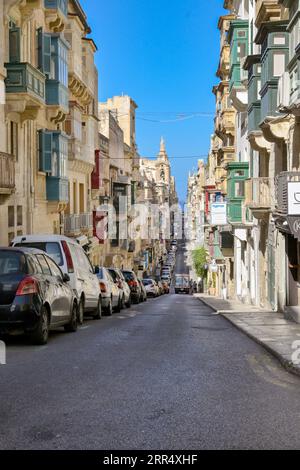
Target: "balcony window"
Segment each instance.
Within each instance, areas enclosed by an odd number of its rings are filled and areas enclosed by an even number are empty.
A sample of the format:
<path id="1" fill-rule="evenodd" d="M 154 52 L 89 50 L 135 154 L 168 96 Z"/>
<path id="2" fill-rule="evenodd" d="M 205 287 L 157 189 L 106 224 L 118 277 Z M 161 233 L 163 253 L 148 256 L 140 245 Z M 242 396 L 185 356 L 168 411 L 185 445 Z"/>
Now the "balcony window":
<path id="1" fill-rule="evenodd" d="M 58 81 L 68 88 L 68 51 L 69 47 L 65 40 L 63 40 L 61 36 L 43 33 L 42 29 L 38 29 L 38 66 L 41 71 L 46 74 L 48 79 Z"/>
<path id="2" fill-rule="evenodd" d="M 52 132 L 50 131 L 39 131 L 39 170 L 45 172 L 54 177 L 67 178 L 68 145 L 68 140 L 66 136 L 57 131 Z"/>
<path id="3" fill-rule="evenodd" d="M 285 54 L 283 53 L 274 53 L 273 60 L 273 76 L 275 77 L 279 77 L 284 73 L 285 69 Z"/>
<path id="4" fill-rule="evenodd" d="M 243 198 L 245 195 L 245 186 L 244 181 L 236 181 L 235 184 L 235 190 L 234 197 L 237 198 Z"/>

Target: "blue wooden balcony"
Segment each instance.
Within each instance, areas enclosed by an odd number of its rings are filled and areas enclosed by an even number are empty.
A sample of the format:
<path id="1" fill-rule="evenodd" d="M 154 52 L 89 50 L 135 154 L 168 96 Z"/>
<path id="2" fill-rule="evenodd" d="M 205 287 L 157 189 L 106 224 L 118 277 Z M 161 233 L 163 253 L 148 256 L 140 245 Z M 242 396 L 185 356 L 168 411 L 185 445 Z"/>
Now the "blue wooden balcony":
<path id="1" fill-rule="evenodd" d="M 68 12 L 68 0 L 44 0 L 44 5 L 46 9 L 52 9 L 52 10 L 56 9 L 60 10 L 67 18 Z"/>
<path id="2" fill-rule="evenodd" d="M 46 79 L 46 105 L 59 106 L 67 113 L 69 112 L 69 90 L 60 82 L 56 80 Z"/>
<path id="3" fill-rule="evenodd" d="M 68 179 L 64 178 L 49 176 L 47 176 L 46 184 L 47 196 L 47 200 L 51 202 L 68 202 L 69 200 Z"/>

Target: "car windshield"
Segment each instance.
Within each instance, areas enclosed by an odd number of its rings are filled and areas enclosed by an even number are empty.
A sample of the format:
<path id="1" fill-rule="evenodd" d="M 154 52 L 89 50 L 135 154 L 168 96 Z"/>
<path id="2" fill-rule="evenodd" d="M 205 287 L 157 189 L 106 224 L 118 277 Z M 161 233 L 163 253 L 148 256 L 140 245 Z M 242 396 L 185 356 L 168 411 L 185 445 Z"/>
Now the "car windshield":
<path id="1" fill-rule="evenodd" d="M 104 279 L 104 272 L 102 267 L 99 267 L 98 269 L 97 276 L 98 278 L 103 279 Z"/>
<path id="2" fill-rule="evenodd" d="M 142 281 L 145 286 L 150 285 L 154 284 L 153 283 L 153 281 L 151 280 L 146 280 L 148 279 Z"/>
<path id="3" fill-rule="evenodd" d="M 2 251 L 0 251 L 0 275 L 8 275 L 18 273 L 27 273 L 26 259 L 23 253 L 4 250 Z"/>
<path id="4" fill-rule="evenodd" d="M 55 242 L 23 242 L 15 244 L 16 247 L 22 247 L 35 248 L 45 252 L 60 266 L 63 266 L 63 259 L 62 254 L 59 243 Z"/>

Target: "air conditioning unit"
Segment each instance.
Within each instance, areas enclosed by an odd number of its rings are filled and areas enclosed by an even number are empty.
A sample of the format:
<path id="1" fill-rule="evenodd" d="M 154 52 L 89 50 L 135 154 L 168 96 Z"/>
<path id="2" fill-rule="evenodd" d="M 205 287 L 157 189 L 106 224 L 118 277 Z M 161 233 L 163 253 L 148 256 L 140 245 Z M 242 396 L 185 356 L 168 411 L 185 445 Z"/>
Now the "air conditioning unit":
<path id="1" fill-rule="evenodd" d="M 290 76 L 288 72 L 284 72 L 282 76 L 280 77 L 278 85 L 277 104 L 278 110 L 281 112 L 286 112 L 286 111 L 290 104 Z"/>

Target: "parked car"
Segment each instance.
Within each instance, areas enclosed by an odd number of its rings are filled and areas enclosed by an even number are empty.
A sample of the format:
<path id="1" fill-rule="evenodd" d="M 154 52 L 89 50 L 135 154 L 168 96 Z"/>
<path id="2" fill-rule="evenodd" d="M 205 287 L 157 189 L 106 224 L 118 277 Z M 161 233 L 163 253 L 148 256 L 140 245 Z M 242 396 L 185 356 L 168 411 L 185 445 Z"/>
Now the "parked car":
<path id="1" fill-rule="evenodd" d="M 77 315 L 78 305 L 76 296 L 68 283 L 70 279 L 69 274 L 64 274 L 53 260 L 40 250 L 21 248 L 0 248 L 0 333 L 20 332 L 30 334 L 33 343 L 42 345 L 47 343 L 50 329 L 64 326 L 66 332 L 75 332 L 77 328 Z"/>
<path id="2" fill-rule="evenodd" d="M 155 280 L 151 279 L 143 279 L 143 284 L 145 287 L 147 294 L 148 297 L 158 297 L 159 293 L 159 289 L 157 284 Z"/>
<path id="3" fill-rule="evenodd" d="M 189 276 L 184 274 L 177 274 L 175 278 L 175 294 L 182 293 L 190 294 L 190 289 L 191 291 Z"/>
<path id="4" fill-rule="evenodd" d="M 162 279 L 162 284 L 164 289 L 164 293 L 167 294 L 171 293 L 170 292 L 170 286 L 168 282 Z"/>
<path id="5" fill-rule="evenodd" d="M 171 277 L 168 275 L 162 275 L 161 277 L 161 281 L 164 282 L 168 283 L 170 286 L 171 282 Z"/>
<path id="6" fill-rule="evenodd" d="M 115 283 L 109 271 L 105 267 L 101 267 L 95 266 L 95 272 L 99 281 L 100 288 L 101 292 L 101 296 L 102 308 L 106 315 L 111 316 L 114 309 L 119 309 L 120 305 L 120 289 Z"/>
<path id="7" fill-rule="evenodd" d="M 163 267 L 162 271 L 162 275 L 167 275 L 171 276 L 172 270 L 170 267 Z"/>
<path id="8" fill-rule="evenodd" d="M 159 281 L 157 281 L 157 283 L 159 290 L 159 295 L 163 295 L 164 293 L 164 288 L 162 283 L 159 279 Z"/>
<path id="9" fill-rule="evenodd" d="M 16 247 L 29 247 L 42 250 L 48 254 L 58 265 L 64 274 L 68 274 L 70 278 L 69 283 L 75 293 L 78 300 L 78 320 L 81 325 L 85 314 L 94 314 L 95 311 L 97 316 L 101 316 L 101 293 L 98 279 L 90 262 L 83 248 L 73 239 L 59 235 L 25 235 L 14 238 L 12 245 Z"/>
<path id="10" fill-rule="evenodd" d="M 144 302 L 147 301 L 147 292 L 143 283 L 141 279 L 138 279 L 139 285 L 140 283 L 141 291 L 141 295 L 140 302 Z"/>
<path id="11" fill-rule="evenodd" d="M 109 272 L 114 281 L 120 290 L 120 310 L 126 307 L 130 309 L 131 303 L 131 291 L 121 270 L 116 268 L 109 268 Z"/>
<path id="12" fill-rule="evenodd" d="M 141 294 L 141 288 L 136 275 L 133 270 L 122 270 L 122 272 L 126 281 L 130 288 L 131 292 L 131 301 L 134 303 L 138 303 L 140 302 Z"/>

